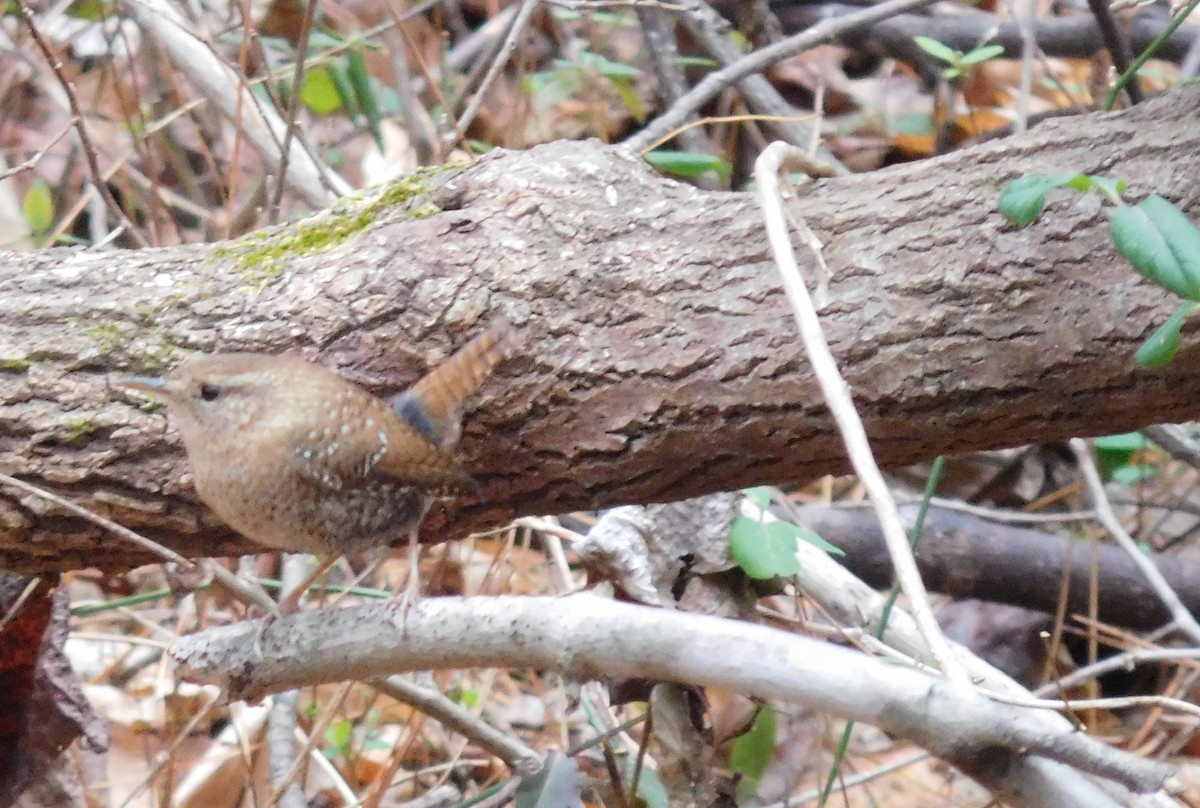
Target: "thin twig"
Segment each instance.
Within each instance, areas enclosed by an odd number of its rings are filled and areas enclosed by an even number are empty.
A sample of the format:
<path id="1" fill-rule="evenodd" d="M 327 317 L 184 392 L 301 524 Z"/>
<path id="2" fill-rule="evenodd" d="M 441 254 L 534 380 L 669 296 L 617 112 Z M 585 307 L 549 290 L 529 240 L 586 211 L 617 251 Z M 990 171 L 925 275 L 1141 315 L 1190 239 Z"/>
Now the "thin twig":
<path id="1" fill-rule="evenodd" d="M 1098 471 L 1086 442 L 1074 437 L 1068 444 L 1075 455 L 1082 475 L 1091 497 L 1099 520 L 1110 533 L 1118 545 L 1127 552 L 1172 616 L 1177 626 L 1196 642 L 1200 644 L 1200 625 L 1183 604 L 1178 595 L 1167 582 L 1158 568 L 1148 556 L 1139 549 L 1136 542 L 1125 529 L 1113 510 Z"/>
<path id="2" fill-rule="evenodd" d="M 468 738 L 501 759 L 513 770 L 523 775 L 535 774 L 542 767 L 542 756 L 515 737 L 502 732 L 437 691 L 417 685 L 400 676 L 392 676 L 385 679 L 374 679 L 369 684 L 374 688 L 396 700 L 414 707 L 439 722 L 445 727 Z"/>
<path id="3" fill-rule="evenodd" d="M 1147 427 L 1142 430 L 1143 434 L 1158 445 L 1175 459 L 1186 463 L 1200 470 L 1200 445 L 1184 428 L 1177 425 L 1162 424 Z"/>
<path id="4" fill-rule="evenodd" d="M 538 4 L 538 0 L 524 0 L 510 26 L 505 39 L 500 49 L 467 107 L 458 120 L 458 129 L 465 133 L 469 128 L 476 115 L 481 107 L 488 89 L 507 63 L 515 50 L 519 40 Z"/>
<path id="5" fill-rule="evenodd" d="M 681 63 L 676 37 L 675 19 L 659 8 L 643 7 L 636 10 L 658 85 L 658 93 L 662 101 L 668 106 L 684 95 L 688 89 Z M 712 153 L 712 147 L 702 133 L 696 132 L 690 125 L 677 130 L 681 135 L 681 143 L 685 149 L 700 153 Z"/>
<path id="6" fill-rule="evenodd" d="M 284 792 L 300 774 L 304 762 L 314 746 L 317 739 L 324 738 L 328 728 L 338 714 L 346 697 L 354 685 L 354 682 L 343 682 L 336 690 L 313 725 L 308 737 L 308 742 L 299 752 L 286 772 L 276 781 L 273 775 L 273 785 L 271 793 L 264 805 L 275 806 Z"/>
<path id="7" fill-rule="evenodd" d="M 285 779 L 293 769 L 300 771 L 294 765 L 300 756 L 296 746 L 295 737 L 297 728 L 300 689 L 292 689 L 277 694 L 273 697 L 266 730 L 268 764 L 271 787 L 281 795 L 278 802 L 271 802 L 272 808 L 304 808 L 306 802 L 303 790 L 297 778 Z M 281 597 L 288 596 L 304 584 L 310 565 L 309 556 L 302 554 L 286 554 L 283 559 L 281 573 Z"/>
<path id="8" fill-rule="evenodd" d="M 841 778 L 840 785 L 843 792 L 847 789 L 868 783 L 887 775 L 919 763 L 932 757 L 930 753 L 922 751 L 903 757 L 874 769 L 849 777 Z M 786 798 L 782 801 L 769 804 L 763 808 L 796 808 L 801 805 L 821 798 L 825 788 L 819 788 L 810 790 L 799 795 Z"/>
<path id="9" fill-rule="evenodd" d="M 306 4 L 299 37 L 296 47 L 296 56 L 286 119 L 286 129 L 280 154 L 279 175 L 269 213 L 269 224 L 277 223 L 284 189 L 287 185 L 286 178 L 290 149 L 297 125 L 297 118 L 305 69 L 305 58 L 318 0 L 310 0 Z"/>
<path id="10" fill-rule="evenodd" d="M 148 247 L 148 243 L 112 194 L 103 176 L 95 149 L 84 125 L 84 117 L 72 84 L 63 73 L 61 61 L 56 57 L 36 26 L 33 11 L 21 0 L 15 0 L 21 15 L 36 45 L 48 63 L 64 91 L 96 191 L 113 217 L 122 224 L 135 244 L 140 247 Z"/>
<path id="11" fill-rule="evenodd" d="M 6 474 L 0 472 L 0 484 L 5 484 L 41 498 L 109 531 L 119 537 L 165 561 L 173 562 L 187 568 L 197 567 L 198 563 L 182 556 L 176 552 L 132 530 L 56 494 Z M 260 606 L 269 612 L 274 609 L 274 603 L 260 587 L 252 587 L 216 563 L 212 562 L 200 564 L 220 585 L 244 603 Z"/>
<path id="12" fill-rule="evenodd" d="M 847 385 L 828 346 L 817 314 L 799 269 L 791 245 L 780 193 L 779 174 L 795 155 L 806 157 L 802 151 L 780 141 L 770 145 L 756 161 L 755 173 L 769 241 L 814 373 L 845 443 L 848 455 L 856 473 L 866 489 L 875 508 L 896 575 L 924 640 L 947 678 L 959 684 L 970 685 L 970 680 L 952 651 L 934 616 L 895 502 L 873 456 L 867 436 Z"/>
<path id="13" fill-rule="evenodd" d="M 710 74 L 665 112 L 638 133 L 624 141 L 624 145 L 639 152 L 647 145 L 680 126 L 701 107 L 728 87 L 770 65 L 820 44 L 847 31 L 873 23 L 899 13 L 931 4 L 935 0 L 889 0 L 878 5 L 835 19 L 824 20 L 801 33 L 747 55 L 733 63 Z"/>
<path id="14" fill-rule="evenodd" d="M 196 566 L 195 562 L 160 544 L 143 536 L 124 526 L 56 494 L 24 481 L 0 472 L 0 483 L 13 487 L 45 500 L 105 529 L 123 539 L 165 561 L 173 562 L 187 568 Z"/>
<path id="15" fill-rule="evenodd" d="M 4 629 L 11 620 L 20 613 L 23 605 L 44 582 L 42 578 L 35 577 L 28 580 L 23 590 L 13 603 L 6 613 L 0 616 L 0 634 L 3 634 Z"/>
<path id="16" fill-rule="evenodd" d="M 819 135 L 820 118 L 803 121 L 792 120 L 797 111 L 763 75 L 752 74 L 742 77 L 737 82 L 738 89 L 749 108 L 756 112 L 771 116 L 774 120 L 771 128 L 777 137 L 797 146 L 805 146 Z M 708 52 L 723 66 L 734 64 L 742 58 L 742 51 L 729 34 L 730 23 L 703 0 L 693 0 L 682 17 L 688 28 Z M 829 149 L 821 148 L 819 155 L 814 155 L 814 159 L 822 165 L 822 170 L 831 176 L 850 173 Z"/>
<path id="17" fill-rule="evenodd" d="M 38 151 L 25 161 L 4 171 L 0 171 L 0 181 L 4 180 L 34 168 L 51 148 L 59 142 L 79 121 L 73 116 L 70 120 Z"/>
<path id="18" fill-rule="evenodd" d="M 246 82 L 201 39 L 167 0 L 123 0 L 122 4 L 141 27 L 155 35 L 176 65 L 184 71 L 192 83 L 227 116 L 233 120 L 263 158 L 273 166 L 280 166 L 285 125 L 273 108 L 262 104 L 249 90 Z M 285 173 L 279 173 L 313 208 L 323 208 L 338 197 L 349 194 L 352 189 L 346 181 L 306 149 L 301 141 L 293 140 Z"/>
<path id="19" fill-rule="evenodd" d="M 1200 717 L 1200 707 L 1178 699 L 1157 695 L 1118 697 L 1086 699 L 1045 699 L 1023 698 L 1010 694 L 997 693 L 984 690 L 984 693 L 994 700 L 1020 707 L 1061 711 L 1071 711 L 1091 709 L 1115 710 L 1148 705 L 1169 709 Z"/>
<path id="20" fill-rule="evenodd" d="M 1134 59 L 1128 38 L 1117 23 L 1107 0 L 1087 0 L 1090 9 L 1096 20 L 1101 35 L 1118 75 L 1126 73 Z M 1133 104 L 1141 103 L 1145 98 L 1136 76 L 1125 86 L 1125 90 Z"/>

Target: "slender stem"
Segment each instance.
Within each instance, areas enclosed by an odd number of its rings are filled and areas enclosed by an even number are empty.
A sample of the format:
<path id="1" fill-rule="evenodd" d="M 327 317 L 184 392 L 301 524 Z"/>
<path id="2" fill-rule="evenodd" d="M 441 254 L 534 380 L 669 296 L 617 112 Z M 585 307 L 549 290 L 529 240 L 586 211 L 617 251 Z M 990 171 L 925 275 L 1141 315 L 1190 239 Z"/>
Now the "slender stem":
<path id="1" fill-rule="evenodd" d="M 1118 79 L 1107 95 L 1105 103 L 1105 111 L 1112 110 L 1118 95 L 1133 78 L 1145 63 L 1152 58 L 1159 48 L 1180 26 L 1200 4 L 1200 0 L 1190 0 L 1187 6 L 1178 13 L 1164 29 L 1137 58 L 1129 68 Z"/>

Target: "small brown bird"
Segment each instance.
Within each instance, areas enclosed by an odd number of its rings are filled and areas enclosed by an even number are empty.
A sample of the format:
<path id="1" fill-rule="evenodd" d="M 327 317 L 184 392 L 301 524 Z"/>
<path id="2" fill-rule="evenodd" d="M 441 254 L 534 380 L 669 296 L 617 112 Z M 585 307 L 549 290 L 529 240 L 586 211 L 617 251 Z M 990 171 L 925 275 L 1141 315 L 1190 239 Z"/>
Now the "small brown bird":
<path id="1" fill-rule="evenodd" d="M 417 527 L 434 498 L 474 492 L 476 485 L 449 452 L 459 438 L 463 403 L 508 352 L 508 326 L 490 327 L 389 404 L 326 368 L 295 357 L 240 353 L 199 355 L 187 359 L 164 378 L 128 378 L 122 385 L 164 397 L 182 436 L 200 498 L 223 520 L 249 539 L 273 549 L 333 556 L 317 572 L 327 569 L 338 556 L 386 545 L 409 534 L 415 558 Z M 295 609 L 303 590 L 297 589 L 294 600 L 281 603 L 281 613 Z M 416 566 L 410 571 L 409 592 L 415 594 Z"/>

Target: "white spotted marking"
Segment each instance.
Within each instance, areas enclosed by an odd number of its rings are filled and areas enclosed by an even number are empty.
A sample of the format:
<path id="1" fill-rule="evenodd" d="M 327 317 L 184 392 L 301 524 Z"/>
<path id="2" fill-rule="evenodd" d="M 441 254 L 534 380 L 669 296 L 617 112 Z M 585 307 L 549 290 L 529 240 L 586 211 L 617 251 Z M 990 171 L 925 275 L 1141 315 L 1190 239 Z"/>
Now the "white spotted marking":
<path id="1" fill-rule="evenodd" d="M 349 424 L 343 423 L 341 427 L 341 434 L 349 434 L 350 430 Z"/>

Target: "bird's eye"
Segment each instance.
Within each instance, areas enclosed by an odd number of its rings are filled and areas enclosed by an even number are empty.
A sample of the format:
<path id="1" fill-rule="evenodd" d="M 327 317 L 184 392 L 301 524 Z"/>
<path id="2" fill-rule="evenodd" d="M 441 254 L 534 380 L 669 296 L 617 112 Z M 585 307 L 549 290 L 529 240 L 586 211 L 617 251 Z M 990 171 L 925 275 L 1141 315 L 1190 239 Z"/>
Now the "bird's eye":
<path id="1" fill-rule="evenodd" d="M 221 395 L 222 389 L 217 385 L 205 383 L 200 386 L 199 392 L 202 399 L 207 402 L 211 402 L 217 399 Z"/>

